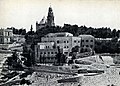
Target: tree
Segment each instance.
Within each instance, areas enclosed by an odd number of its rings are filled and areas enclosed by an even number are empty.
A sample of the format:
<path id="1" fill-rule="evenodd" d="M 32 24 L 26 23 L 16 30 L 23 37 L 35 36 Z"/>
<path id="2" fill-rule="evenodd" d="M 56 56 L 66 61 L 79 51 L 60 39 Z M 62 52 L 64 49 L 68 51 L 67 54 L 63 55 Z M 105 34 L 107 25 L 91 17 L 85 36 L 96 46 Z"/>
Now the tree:
<path id="1" fill-rule="evenodd" d="M 56 58 L 58 65 L 64 65 L 62 64 L 66 63 L 66 56 L 61 52 L 59 47 L 57 47 L 58 49 L 58 53 L 56 54 Z"/>
<path id="2" fill-rule="evenodd" d="M 116 37 L 116 29 L 113 29 L 112 33 L 112 37 Z"/>
<path id="3" fill-rule="evenodd" d="M 21 35 L 25 35 L 26 33 L 26 29 L 21 28 L 21 30 L 20 28 L 18 34 Z"/>
<path id="4" fill-rule="evenodd" d="M 20 59 L 19 60 L 18 55 L 16 51 L 13 52 L 11 57 L 8 57 L 7 62 L 8 66 L 10 67 L 10 66 L 16 69 L 21 68 L 22 68 L 22 65 Z"/>
<path id="5" fill-rule="evenodd" d="M 35 57 L 34 52 L 35 54 L 34 49 L 34 43 L 32 44 L 31 45 L 28 49 L 27 44 L 24 44 L 23 49 L 22 57 L 23 55 L 25 59 L 26 59 L 24 63 L 25 65 L 29 67 L 35 64 Z"/>
<path id="6" fill-rule="evenodd" d="M 79 48 L 81 47 L 78 46 L 76 46 L 72 48 L 72 52 L 79 52 Z"/>

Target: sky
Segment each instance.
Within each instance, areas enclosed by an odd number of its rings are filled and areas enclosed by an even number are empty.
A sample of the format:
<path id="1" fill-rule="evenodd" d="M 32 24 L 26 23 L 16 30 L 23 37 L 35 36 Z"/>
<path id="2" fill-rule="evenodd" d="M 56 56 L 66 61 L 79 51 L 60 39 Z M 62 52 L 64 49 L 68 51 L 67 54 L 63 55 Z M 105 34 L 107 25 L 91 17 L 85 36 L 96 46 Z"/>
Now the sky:
<path id="1" fill-rule="evenodd" d="M 73 25 L 76 24 L 79 26 L 86 25 L 84 26 L 97 28 L 104 27 L 110 27 L 111 29 L 115 29 L 120 30 L 120 0 L 0 0 L 0 28 L 14 27 L 19 29 L 22 28 L 26 28 L 28 32 L 30 29 L 32 23 L 34 30 L 36 30 L 36 21 L 40 22 L 40 21 L 44 16 L 47 17 L 48 11 L 49 6 L 51 5 L 52 9 L 53 9 L 55 24 L 61 26 L 63 26 L 65 22 L 65 24 L 69 24 Z"/>

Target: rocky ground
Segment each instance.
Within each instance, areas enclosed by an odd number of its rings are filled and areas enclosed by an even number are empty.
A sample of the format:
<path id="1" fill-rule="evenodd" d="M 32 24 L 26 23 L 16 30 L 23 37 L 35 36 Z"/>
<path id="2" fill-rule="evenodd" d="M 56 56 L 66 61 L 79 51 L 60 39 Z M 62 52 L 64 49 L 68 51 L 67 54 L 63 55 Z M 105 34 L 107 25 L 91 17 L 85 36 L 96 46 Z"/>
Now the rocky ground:
<path id="1" fill-rule="evenodd" d="M 116 86 L 120 86 L 120 74 L 119 76 L 120 69 L 119 68 L 111 67 L 109 68 L 108 68 L 104 71 L 106 72 L 100 75 L 92 76 L 87 77 L 89 76 L 87 76 L 83 77 L 80 82 L 81 84 L 81 86 L 113 86 L 111 85 Z"/>
<path id="2" fill-rule="evenodd" d="M 66 77 L 71 77 L 71 75 L 62 75 L 58 74 L 42 73 L 37 73 L 35 72 L 31 75 L 33 76 L 28 76 L 27 78 L 31 80 L 32 84 L 28 86 L 120 86 L 120 78 L 119 71 L 120 73 L 120 68 L 117 68 L 113 66 L 109 67 L 111 68 L 106 68 L 105 71 L 105 73 L 99 75 L 93 76 L 82 76 L 80 77 L 80 81 L 75 83 L 70 83 L 72 82 L 66 83 L 58 83 L 57 80 L 59 79 L 68 78 Z"/>
<path id="3" fill-rule="evenodd" d="M 30 80 L 30 81 L 32 84 L 28 86 L 120 86 L 120 68 L 114 67 L 116 66 L 111 66 L 107 67 L 106 64 L 92 64 L 93 67 L 97 67 L 96 68 L 105 70 L 105 73 L 93 76 L 80 76 L 79 80 L 80 78 L 79 82 L 71 83 L 73 82 L 65 83 L 58 83 L 57 80 L 67 78 L 72 77 L 72 75 L 59 74 L 44 72 L 33 72 L 32 75 L 30 73 L 26 78 L 25 76 L 25 80 Z M 67 72 L 69 71 L 68 68 L 64 67 L 61 68 L 64 68 L 64 70 L 60 68 L 62 67 L 56 69 L 56 67 L 43 66 L 41 67 L 40 68 L 40 69 L 44 69 L 55 70 L 59 69 L 59 71 L 67 71 Z M 14 86 L 22 86 L 24 85 L 20 85 L 16 84 L 18 85 L 11 85 Z M 25 85 L 23 86 L 27 86 L 29 85 Z"/>

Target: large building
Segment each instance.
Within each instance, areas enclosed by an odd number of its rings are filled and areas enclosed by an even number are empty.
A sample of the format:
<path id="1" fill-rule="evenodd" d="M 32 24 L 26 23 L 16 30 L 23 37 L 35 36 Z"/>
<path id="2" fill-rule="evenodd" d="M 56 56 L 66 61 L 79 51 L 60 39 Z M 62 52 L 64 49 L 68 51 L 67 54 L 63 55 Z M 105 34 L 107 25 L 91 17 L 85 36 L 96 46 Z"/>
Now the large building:
<path id="1" fill-rule="evenodd" d="M 47 26 L 52 27 L 50 26 L 55 26 L 54 19 L 53 10 L 52 12 L 52 7 L 50 6 L 48 10 L 48 15 L 46 20 L 44 16 L 41 21 L 38 23 L 37 21 L 36 24 L 36 31 L 42 28 Z"/>
<path id="2" fill-rule="evenodd" d="M 65 32 L 61 32 L 59 33 L 50 33 L 41 38 L 41 43 L 38 43 L 35 47 L 35 56 L 37 61 L 41 61 L 39 60 L 43 57 L 47 59 L 47 61 L 50 61 L 51 59 L 51 62 L 55 60 L 55 56 L 58 52 L 57 46 L 58 47 L 59 47 L 62 53 L 66 54 L 67 55 L 70 53 L 72 48 L 76 46 L 80 46 L 81 44 L 81 38 L 79 37 L 74 37 L 71 33 Z"/>
<path id="3" fill-rule="evenodd" d="M 13 30 L 9 29 L 2 29 L 1 27 L 0 32 L 0 44 L 7 44 L 11 43 L 11 39 L 13 36 Z"/>
<path id="4" fill-rule="evenodd" d="M 41 38 L 41 41 L 45 43 L 49 42 L 53 42 L 56 44 L 54 44 L 56 48 L 59 47 L 61 49 L 63 49 L 63 53 L 65 54 L 69 54 L 67 53 L 71 52 L 71 49 L 76 46 L 80 46 L 81 42 L 81 38 L 77 37 L 74 37 L 73 34 L 66 32 L 61 32 L 59 33 L 50 33 Z"/>

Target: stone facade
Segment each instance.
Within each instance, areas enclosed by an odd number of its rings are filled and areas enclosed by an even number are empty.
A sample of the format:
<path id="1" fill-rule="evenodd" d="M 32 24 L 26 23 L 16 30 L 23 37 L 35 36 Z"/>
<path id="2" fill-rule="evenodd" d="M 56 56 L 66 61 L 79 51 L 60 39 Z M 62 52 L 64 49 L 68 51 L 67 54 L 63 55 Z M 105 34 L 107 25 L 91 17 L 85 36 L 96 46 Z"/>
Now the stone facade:
<path id="1" fill-rule="evenodd" d="M 55 56 L 58 52 L 58 50 L 54 48 L 54 42 L 48 42 L 46 43 L 39 43 L 36 45 L 35 46 L 35 56 L 36 62 L 45 62 L 43 63 L 47 62 L 52 63 L 50 62 L 55 62 Z"/>
<path id="2" fill-rule="evenodd" d="M 60 32 L 62 33 L 50 33 L 41 38 L 41 41 L 46 43 L 47 42 L 52 42 L 56 43 L 54 44 L 56 48 L 59 47 L 61 48 L 59 49 L 63 49 L 63 53 L 65 54 L 69 54 L 67 53 L 71 52 L 71 49 L 76 46 L 80 46 L 81 42 L 81 38 L 77 37 L 75 37 L 70 33 L 64 32 Z"/>
<path id="3" fill-rule="evenodd" d="M 47 62 L 54 62 L 55 60 L 55 56 L 58 52 L 57 46 L 58 47 L 59 47 L 62 53 L 68 55 L 71 51 L 72 48 L 76 46 L 80 46 L 81 42 L 81 38 L 79 37 L 75 37 L 70 33 L 64 32 L 60 32 L 62 33 L 50 33 L 41 38 L 41 43 L 38 43 L 35 47 L 35 57 L 37 61 L 44 57 L 45 59 L 46 57 Z"/>
<path id="4" fill-rule="evenodd" d="M 89 46 L 89 48 L 94 49 L 95 45 L 95 38 L 91 35 L 80 35 L 78 36 L 82 39 L 81 46 L 84 47 L 88 48 Z"/>
<path id="5" fill-rule="evenodd" d="M 11 42 L 11 38 L 13 37 L 13 30 L 9 29 L 2 29 L 1 27 L 0 32 L 0 44 L 7 44 Z"/>

